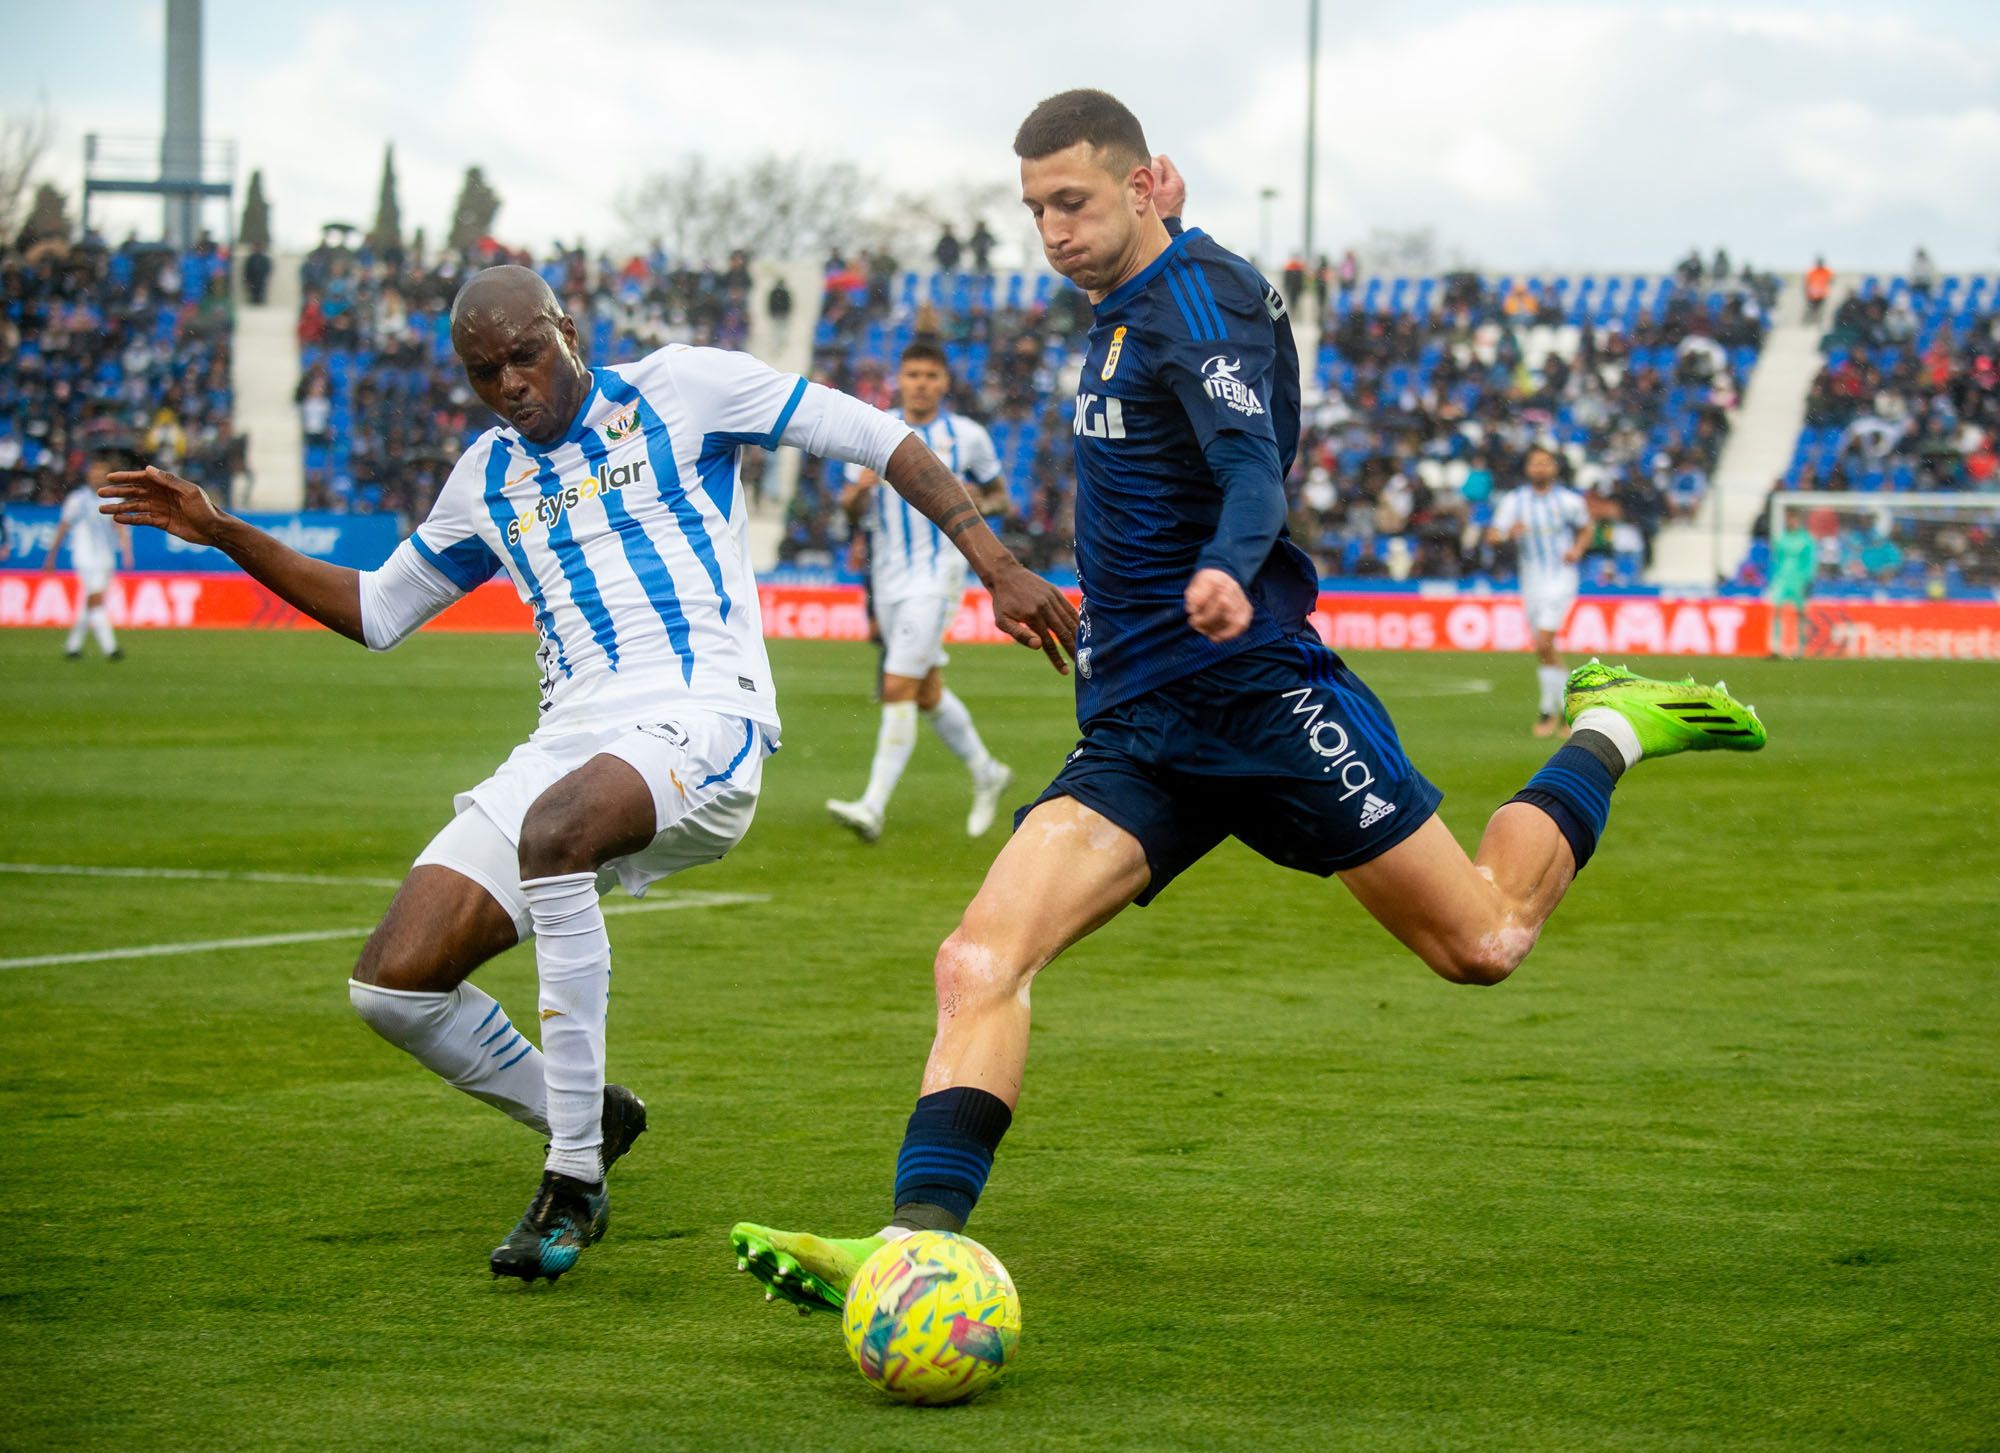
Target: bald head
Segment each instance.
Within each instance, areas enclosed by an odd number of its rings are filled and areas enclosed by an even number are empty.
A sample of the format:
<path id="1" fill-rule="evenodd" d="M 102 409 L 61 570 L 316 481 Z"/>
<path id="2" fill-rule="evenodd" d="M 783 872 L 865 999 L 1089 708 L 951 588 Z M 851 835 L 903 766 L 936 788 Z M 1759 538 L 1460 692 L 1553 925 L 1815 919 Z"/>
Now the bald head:
<path id="1" fill-rule="evenodd" d="M 476 273 L 458 293 L 451 311 L 451 337 L 469 382 L 482 401 L 532 443 L 548 445 L 562 438 L 589 395 L 589 373 L 580 359 L 574 323 L 563 313 L 554 294 L 540 276 L 526 267 L 502 264 Z"/>
<path id="2" fill-rule="evenodd" d="M 454 330 L 488 320 L 522 327 L 541 317 L 556 323 L 564 316 L 555 295 L 540 275 L 527 267 L 511 264 L 489 267 L 474 274 L 458 292 L 451 309 L 451 324 Z"/>

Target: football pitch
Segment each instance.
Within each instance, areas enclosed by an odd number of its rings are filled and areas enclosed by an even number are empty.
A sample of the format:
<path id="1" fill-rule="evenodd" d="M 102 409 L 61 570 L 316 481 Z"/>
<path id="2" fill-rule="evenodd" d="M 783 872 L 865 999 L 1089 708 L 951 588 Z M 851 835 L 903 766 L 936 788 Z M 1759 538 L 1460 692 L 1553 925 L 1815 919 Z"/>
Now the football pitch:
<path id="1" fill-rule="evenodd" d="M 725 1242 L 736 1219 L 861 1235 L 884 1221 L 896 1149 L 930 1035 L 930 959 L 1001 839 L 965 840 L 963 770 L 926 732 L 879 845 L 863 848 L 824 819 L 822 799 L 859 792 L 876 730 L 864 647 L 776 644 L 786 730 L 744 847 L 615 917 L 610 1073 L 648 1099 L 654 1128 L 614 1176 L 612 1233 L 554 1287 L 493 1282 L 484 1263 L 537 1182 L 539 1141 L 429 1077 L 351 1013 L 344 977 L 412 855 L 533 723 L 530 639 L 426 636 L 383 658 L 326 635 L 128 633 L 126 662 L 65 664 L 53 632 L 1 632 L 0 1106 L 8 1147 L 0 1273 L 0 1447 L 347 1449 L 1994 1448 L 2000 1414 L 2000 672 L 1974 665 L 1726 662 L 1720 669 L 1772 729 L 1766 753 L 1643 765 L 1619 787 L 1605 844 L 1516 978 L 1487 991 L 1437 981 L 1331 885 L 1267 865 L 1233 843 L 1041 977 L 1028 1090 L 971 1230 L 1008 1263 L 1025 1305 L 1021 1352 L 998 1390 L 957 1410 L 891 1406 L 854 1374 L 833 1321 L 764 1305 Z M 1356 656 L 1467 844 L 1549 750 L 1526 734 L 1533 675 L 1524 657 Z M 1066 685 L 1027 651 L 962 649 L 951 676 L 1027 801 L 1075 739 Z M 479 980 L 531 1026 L 533 951 L 514 950 Z"/>

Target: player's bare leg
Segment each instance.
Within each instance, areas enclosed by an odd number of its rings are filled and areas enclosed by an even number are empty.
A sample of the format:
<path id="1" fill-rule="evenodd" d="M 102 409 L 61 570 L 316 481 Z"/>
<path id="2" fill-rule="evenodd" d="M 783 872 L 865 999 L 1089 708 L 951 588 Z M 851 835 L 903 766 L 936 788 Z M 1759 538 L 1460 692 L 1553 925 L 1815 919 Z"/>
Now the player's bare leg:
<path id="1" fill-rule="evenodd" d="M 1575 856 L 1554 821 L 1537 807 L 1510 802 L 1491 818 L 1475 858 L 1469 858 L 1437 816 L 1379 857 L 1339 876 L 1364 908 L 1439 975 L 1458 984 L 1495 984 L 1507 977 L 1532 949 L 1541 929 L 1575 877 Z"/>
<path id="2" fill-rule="evenodd" d="M 550 786 L 527 810 L 517 846 L 520 877 L 535 934 L 542 1028 L 542 1060 L 550 1141 L 542 1180 L 521 1219 L 489 1259 L 493 1274 L 554 1281 L 609 1229 L 609 1201 L 603 1178 L 619 1152 L 605 1084 L 605 1045 L 612 956 L 596 885 L 598 868 L 649 845 L 659 828 L 652 791 L 635 767 L 614 755 L 598 755 Z M 642 1104 L 634 1135 L 644 1128 Z"/>
<path id="3" fill-rule="evenodd" d="M 1564 712 L 1576 732 L 1519 794 L 1492 816 L 1474 858 L 1468 858 L 1437 817 L 1372 861 L 1339 876 L 1377 920 L 1442 976 L 1457 983 L 1494 984 L 1508 976 L 1531 951 L 1542 927 L 1593 850 L 1608 816 L 1612 790 L 1621 774 L 1642 760 L 1692 750 L 1759 750 L 1766 733 L 1753 708 L 1738 703 L 1722 685 L 1653 681 L 1593 661 L 1569 675 Z"/>
<path id="4" fill-rule="evenodd" d="M 85 594 L 65 645 L 65 657 L 74 660 L 81 659 L 83 639 L 87 630 L 93 635 L 103 655 L 109 660 L 121 660 L 124 654 L 117 644 L 106 606 L 106 591 Z"/>
<path id="5" fill-rule="evenodd" d="M 1060 797 L 1036 806 L 1003 848 L 958 926 L 939 948 L 935 961 L 937 1029 L 898 1165 L 895 1221 L 885 1234 L 922 1227 L 957 1230 L 965 1222 L 1019 1098 L 1029 1042 L 1031 985 L 1037 973 L 1070 946 L 1112 919 L 1146 887 L 1151 871 L 1138 839 L 1074 798 Z M 805 1310 L 839 1308 L 850 1276 L 883 1237 L 837 1240 L 742 1223 L 731 1231 L 740 1266 L 767 1286 L 767 1299 L 791 1301 Z"/>
<path id="6" fill-rule="evenodd" d="M 1534 650 L 1536 659 L 1539 695 L 1538 714 L 1533 733 L 1538 739 L 1569 733 L 1562 719 L 1563 690 L 1566 675 L 1556 645 L 1557 631 L 1537 629 L 1534 634 Z"/>

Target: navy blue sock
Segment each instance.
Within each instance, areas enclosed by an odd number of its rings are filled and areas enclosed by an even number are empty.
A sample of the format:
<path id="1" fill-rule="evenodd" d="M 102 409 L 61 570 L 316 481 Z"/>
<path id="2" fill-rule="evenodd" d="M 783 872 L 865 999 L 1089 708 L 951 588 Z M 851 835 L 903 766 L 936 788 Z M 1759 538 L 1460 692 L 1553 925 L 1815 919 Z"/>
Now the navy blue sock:
<path id="1" fill-rule="evenodd" d="M 910 1117 L 897 1165 L 894 1224 L 920 1229 L 960 1230 L 968 1219 L 989 1175 L 997 1146 L 1011 1124 L 1012 1112 L 1000 1098 L 978 1088 L 956 1087 L 920 1097 Z"/>
<path id="2" fill-rule="evenodd" d="M 1578 872 L 1586 865 L 1607 822 L 1615 776 L 1595 753 L 1573 742 L 1562 746 L 1511 801 L 1536 806 L 1553 820 L 1570 845 Z"/>

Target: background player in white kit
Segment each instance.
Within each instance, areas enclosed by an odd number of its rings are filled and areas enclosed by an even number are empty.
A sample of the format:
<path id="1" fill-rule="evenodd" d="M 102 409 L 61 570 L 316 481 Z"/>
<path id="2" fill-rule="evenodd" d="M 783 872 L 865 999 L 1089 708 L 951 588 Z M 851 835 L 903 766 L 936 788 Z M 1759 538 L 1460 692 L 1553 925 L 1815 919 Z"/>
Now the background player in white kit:
<path id="1" fill-rule="evenodd" d="M 1528 450 L 1523 467 L 1527 482 L 1502 498 L 1488 533 L 1491 542 L 1510 541 L 1516 545 L 1521 590 L 1538 660 L 1539 708 L 1533 735 L 1546 738 L 1560 730 L 1566 672 L 1557 653 L 1556 639 L 1579 592 L 1579 562 L 1588 544 L 1590 529 L 1587 506 L 1580 492 L 1559 483 L 1561 464 L 1552 447 L 1537 444 Z"/>
<path id="2" fill-rule="evenodd" d="M 380 568 L 363 573 L 308 558 L 217 509 L 197 488 L 157 468 L 111 475 L 105 512 L 219 549 L 296 608 L 371 649 L 388 649 L 489 576 L 504 570 L 535 615 L 541 723 L 491 777 L 456 798 L 457 814 L 421 854 L 362 953 L 349 985 L 352 1004 L 370 1026 L 452 1084 L 550 1137 L 545 1170 L 525 1215 L 489 1259 L 494 1274 L 555 1279 L 603 1234 L 609 1216 L 604 1174 L 646 1126 L 643 1102 L 604 1078 L 610 947 L 597 895 L 615 879 L 636 894 L 661 877 L 723 856 L 746 832 L 780 727 L 749 557 L 739 447 L 787 444 L 878 469 L 956 540 L 994 594 L 996 617 L 1018 642 L 1046 650 L 1059 669 L 1076 620 L 1062 594 L 1016 563 L 987 528 L 961 485 L 904 425 L 852 398 L 772 370 L 747 355 L 672 346 L 626 366 L 586 369 L 573 325 L 537 274 L 511 265 L 477 273 L 453 303 L 452 338 L 471 387 L 506 424 L 484 432 L 459 460 L 429 516 Z M 543 1044 L 538 1051 L 467 975 L 532 932 L 536 942 Z"/>
<path id="3" fill-rule="evenodd" d="M 851 520 L 869 532 L 869 569 L 875 619 L 883 643 L 882 708 L 875 755 L 865 792 L 858 801 L 827 800 L 831 816 L 869 843 L 879 838 L 891 796 L 914 750 L 920 713 L 971 773 L 974 799 L 967 818 L 967 834 L 977 838 L 991 826 L 1000 795 L 1013 774 L 987 751 L 963 702 L 943 683 L 944 637 L 962 605 L 966 563 L 938 528 L 893 492 L 879 488 L 875 472 L 850 468 L 843 503 Z M 937 344 L 919 340 L 905 347 L 899 364 L 899 416 L 983 502 L 996 486 L 1004 489 L 998 456 L 984 426 L 942 407 L 950 386 L 949 358 Z"/>
<path id="4" fill-rule="evenodd" d="M 86 629 L 93 634 L 104 656 L 113 661 L 123 659 L 104 603 L 120 555 L 128 571 L 133 568 L 133 548 L 129 529 L 99 513 L 95 489 L 105 483 L 114 469 L 133 467 L 142 461 L 123 447 L 101 447 L 92 456 L 87 481 L 68 492 L 61 508 L 60 521 L 44 564 L 45 571 L 52 571 L 65 538 L 69 541 L 72 567 L 79 585 L 80 603 L 63 651 L 70 660 L 81 659 Z"/>

